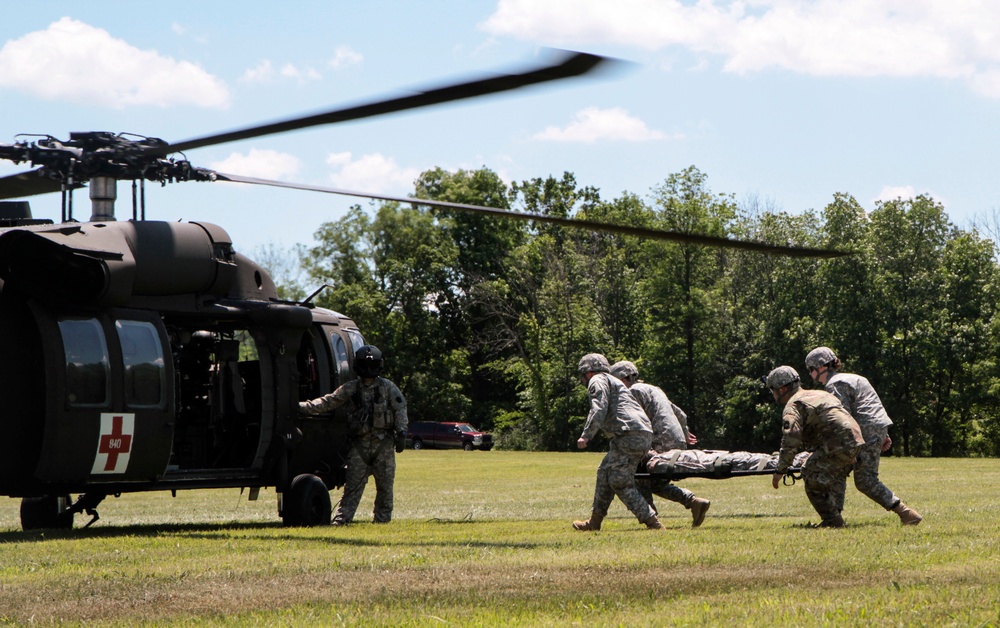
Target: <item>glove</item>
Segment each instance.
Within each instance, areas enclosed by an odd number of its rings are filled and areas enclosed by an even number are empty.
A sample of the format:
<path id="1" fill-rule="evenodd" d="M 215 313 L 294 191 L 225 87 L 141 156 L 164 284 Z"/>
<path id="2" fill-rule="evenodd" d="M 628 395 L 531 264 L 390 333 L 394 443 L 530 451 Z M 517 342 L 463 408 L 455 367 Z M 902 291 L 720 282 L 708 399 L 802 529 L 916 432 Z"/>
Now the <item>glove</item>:
<path id="1" fill-rule="evenodd" d="M 406 435 L 404 431 L 397 431 L 395 439 L 395 449 L 396 453 L 401 453 L 405 449 L 406 439 Z"/>

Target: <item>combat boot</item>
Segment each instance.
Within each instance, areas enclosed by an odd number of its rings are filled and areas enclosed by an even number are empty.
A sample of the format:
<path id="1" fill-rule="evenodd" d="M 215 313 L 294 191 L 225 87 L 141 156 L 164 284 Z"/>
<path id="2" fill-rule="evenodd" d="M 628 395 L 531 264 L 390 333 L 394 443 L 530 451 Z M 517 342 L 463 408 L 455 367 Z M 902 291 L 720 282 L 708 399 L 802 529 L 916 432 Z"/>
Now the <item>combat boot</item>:
<path id="1" fill-rule="evenodd" d="M 572 525 L 575 530 L 582 531 L 599 531 L 604 517 L 593 512 L 590 519 L 585 521 L 574 521 Z"/>
<path id="2" fill-rule="evenodd" d="M 653 530 L 664 530 L 666 529 L 660 521 L 657 516 L 654 515 L 651 519 L 646 520 L 644 523 L 648 529 Z"/>
<path id="3" fill-rule="evenodd" d="M 841 514 L 837 514 L 837 515 L 823 519 L 823 521 L 816 527 L 823 528 L 845 528 L 845 522 Z"/>
<path id="4" fill-rule="evenodd" d="M 901 501 L 891 510 L 898 515 L 901 521 L 902 525 L 917 525 L 922 521 L 922 517 L 918 512 L 902 503 Z"/>
<path id="5" fill-rule="evenodd" d="M 703 522 L 711 504 L 710 500 L 695 497 L 688 507 L 691 511 L 693 521 L 692 522 L 692 527 L 699 527 Z"/>

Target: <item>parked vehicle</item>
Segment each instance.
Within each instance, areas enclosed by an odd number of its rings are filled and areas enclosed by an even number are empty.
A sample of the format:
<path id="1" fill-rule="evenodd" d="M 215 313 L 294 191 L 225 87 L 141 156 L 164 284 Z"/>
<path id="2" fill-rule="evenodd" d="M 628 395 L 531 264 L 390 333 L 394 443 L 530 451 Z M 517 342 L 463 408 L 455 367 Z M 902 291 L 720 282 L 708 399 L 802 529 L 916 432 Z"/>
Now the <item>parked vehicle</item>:
<path id="1" fill-rule="evenodd" d="M 407 432 L 407 440 L 414 449 L 431 448 L 461 448 L 467 451 L 475 449 L 490 450 L 493 446 L 493 438 L 490 433 L 479 431 L 468 423 L 446 422 L 414 422 L 409 425 Z"/>

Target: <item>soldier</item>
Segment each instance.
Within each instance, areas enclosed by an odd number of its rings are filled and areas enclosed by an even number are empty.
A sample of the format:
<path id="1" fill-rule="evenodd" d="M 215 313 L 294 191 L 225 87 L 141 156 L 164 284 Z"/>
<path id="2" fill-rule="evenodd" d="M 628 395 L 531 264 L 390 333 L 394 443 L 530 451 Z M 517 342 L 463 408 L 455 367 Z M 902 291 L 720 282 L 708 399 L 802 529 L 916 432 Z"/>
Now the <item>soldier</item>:
<path id="1" fill-rule="evenodd" d="M 878 395 L 866 378 L 859 375 L 839 372 L 841 362 L 829 347 L 818 347 L 809 352 L 804 360 L 811 378 L 825 386 L 826 390 L 836 396 L 859 424 L 865 443 L 858 455 L 854 468 L 854 483 L 857 489 L 884 508 L 897 514 L 903 525 L 918 525 L 923 517 L 915 510 L 907 506 L 887 487 L 879 479 L 879 469 L 881 454 L 889 449 L 892 443 L 887 431 L 892 423 Z"/>
<path id="2" fill-rule="evenodd" d="M 610 449 L 598 468 L 592 511 L 590 520 L 573 522 L 574 529 L 582 531 L 599 530 L 615 494 L 648 529 L 664 530 L 655 512 L 635 487 L 635 473 L 641 459 L 649 450 L 652 439 L 652 429 L 649 419 L 626 387 L 616 378 L 609 374 L 609 363 L 602 354 L 586 354 L 579 362 L 578 369 L 584 382 L 588 387 L 590 410 L 581 436 L 577 442 L 577 447 L 584 450 L 599 429 L 609 439 Z"/>
<path id="3" fill-rule="evenodd" d="M 802 469 L 806 495 L 821 518 L 820 527 L 842 528 L 845 524 L 842 515 L 846 486 L 846 479 L 857 455 L 864 443 L 859 426 L 836 397 L 826 391 L 801 389 L 799 374 L 791 366 L 780 366 L 766 375 L 766 384 L 776 402 L 784 405 L 782 420 L 782 438 L 777 467 L 772 477 L 772 486 L 778 490 L 783 475 L 793 462 L 796 453 L 803 450 L 811 450 L 812 454 Z"/>
<path id="4" fill-rule="evenodd" d="M 662 388 L 639 381 L 637 367 L 631 361 L 620 361 L 611 366 L 611 374 L 620 379 L 643 409 L 651 423 L 653 434 L 651 449 L 658 454 L 671 450 L 686 449 L 688 444 L 695 444 L 698 439 L 687 430 L 686 414 L 669 400 Z M 696 497 L 692 491 L 676 486 L 664 479 L 638 479 L 635 486 L 654 509 L 653 498 L 654 494 L 678 503 L 692 511 L 692 527 L 697 527 L 702 524 L 711 502 L 706 499 Z"/>
<path id="5" fill-rule="evenodd" d="M 332 525 L 345 525 L 351 523 L 363 494 L 369 475 L 374 476 L 376 488 L 374 508 L 374 523 L 387 523 L 391 520 L 393 505 L 393 485 L 396 466 L 395 455 L 403 450 L 408 421 L 405 400 L 397 386 L 390 380 L 380 377 L 383 361 L 381 350 L 374 346 L 365 344 L 355 352 L 353 369 L 358 378 L 347 382 L 331 393 L 317 399 L 299 402 L 299 411 L 310 415 L 331 411 L 344 404 L 348 404 L 348 432 L 351 439 L 343 497 L 332 521 Z"/>

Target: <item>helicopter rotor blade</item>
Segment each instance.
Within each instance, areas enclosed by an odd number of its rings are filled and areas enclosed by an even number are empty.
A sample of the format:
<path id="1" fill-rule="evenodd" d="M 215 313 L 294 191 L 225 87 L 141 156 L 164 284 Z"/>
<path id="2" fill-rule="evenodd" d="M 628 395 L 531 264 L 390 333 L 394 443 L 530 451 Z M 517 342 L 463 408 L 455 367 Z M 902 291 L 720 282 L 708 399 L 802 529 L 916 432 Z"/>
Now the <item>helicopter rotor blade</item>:
<path id="1" fill-rule="evenodd" d="M 14 174 L 0 178 L 0 200 L 25 197 L 55 192 L 59 192 L 62 186 L 60 181 L 40 175 L 39 169 Z"/>
<path id="2" fill-rule="evenodd" d="M 518 212 L 482 206 L 425 199 L 361 192 L 329 187 L 293 183 L 215 172 L 215 180 L 301 190 L 442 208 L 485 214 L 499 217 L 542 222 L 574 228 L 633 236 L 641 238 L 681 242 L 692 244 L 753 251 L 795 257 L 820 258 L 834 258 L 850 254 L 843 251 L 802 247 L 773 245 L 765 243 L 686 233 L 585 220 L 565 218 L 532 213 Z"/>
<path id="3" fill-rule="evenodd" d="M 163 155 L 202 147 L 302 129 L 310 127 L 354 120 L 523 88 L 531 85 L 584 75 L 614 62 L 621 63 L 606 57 L 585 53 L 571 53 L 554 63 L 516 74 L 502 74 L 444 86 L 405 96 L 390 98 L 326 112 L 241 129 L 146 149 L 144 153 Z"/>

